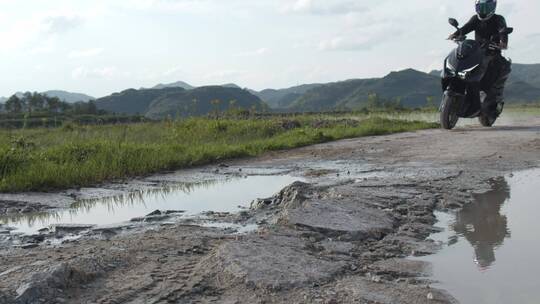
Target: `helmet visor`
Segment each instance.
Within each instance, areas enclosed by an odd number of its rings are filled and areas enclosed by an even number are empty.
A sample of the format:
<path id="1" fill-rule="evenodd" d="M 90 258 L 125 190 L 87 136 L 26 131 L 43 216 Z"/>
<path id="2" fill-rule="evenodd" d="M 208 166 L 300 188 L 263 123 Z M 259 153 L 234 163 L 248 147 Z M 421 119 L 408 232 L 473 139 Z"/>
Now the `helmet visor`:
<path id="1" fill-rule="evenodd" d="M 496 9 L 497 3 L 495 2 L 491 2 L 489 3 L 477 3 L 476 6 L 476 10 L 478 14 L 482 17 L 484 17 L 489 16 L 489 15 L 494 13 Z"/>

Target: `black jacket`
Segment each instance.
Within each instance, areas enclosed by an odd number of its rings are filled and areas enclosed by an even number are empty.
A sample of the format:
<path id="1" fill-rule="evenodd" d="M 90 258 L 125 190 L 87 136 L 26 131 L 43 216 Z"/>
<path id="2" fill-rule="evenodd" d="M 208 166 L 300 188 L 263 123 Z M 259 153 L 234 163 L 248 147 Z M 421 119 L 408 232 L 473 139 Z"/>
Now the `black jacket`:
<path id="1" fill-rule="evenodd" d="M 506 28 L 507 26 L 505 18 L 503 16 L 495 14 L 487 20 L 483 21 L 479 19 L 476 15 L 471 18 L 456 34 L 466 35 L 475 30 L 475 39 L 480 42 L 491 41 L 495 43 L 503 43 L 508 44 L 508 34 L 502 35 L 500 34 L 500 30 Z"/>

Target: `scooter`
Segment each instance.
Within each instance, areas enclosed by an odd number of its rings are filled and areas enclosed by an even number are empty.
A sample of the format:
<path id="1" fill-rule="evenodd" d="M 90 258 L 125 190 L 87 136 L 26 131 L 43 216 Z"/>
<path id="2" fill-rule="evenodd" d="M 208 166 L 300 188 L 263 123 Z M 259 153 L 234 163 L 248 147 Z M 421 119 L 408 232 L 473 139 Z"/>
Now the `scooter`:
<path id="1" fill-rule="evenodd" d="M 479 42 L 475 40 L 471 40 L 464 36 L 459 36 L 452 39 L 458 44 L 457 48 L 453 50 L 445 60 L 442 75 L 442 89 L 444 93 L 440 109 L 440 121 L 442 128 L 449 130 L 453 129 L 457 124 L 459 118 L 478 118 L 481 124 L 486 127 L 491 127 L 502 112 L 504 107 L 504 103 L 497 104 L 497 111 L 496 115 L 487 113 L 483 109 L 482 104 L 485 100 L 490 88 L 482 88 L 482 81 L 489 71 L 490 63 L 495 56 L 498 46 L 491 41 Z M 507 35 L 513 33 L 513 28 L 508 27 L 500 30 L 500 35 Z M 455 18 L 450 18 L 449 23 L 459 31 L 459 22 Z"/>

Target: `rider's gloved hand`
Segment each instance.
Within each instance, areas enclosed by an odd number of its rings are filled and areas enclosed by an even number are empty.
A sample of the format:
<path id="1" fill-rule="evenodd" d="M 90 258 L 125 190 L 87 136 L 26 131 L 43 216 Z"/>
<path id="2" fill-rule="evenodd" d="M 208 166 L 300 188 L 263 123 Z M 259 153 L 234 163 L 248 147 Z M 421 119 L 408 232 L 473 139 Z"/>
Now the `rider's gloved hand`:
<path id="1" fill-rule="evenodd" d="M 457 38 L 458 37 L 458 33 L 454 33 L 450 35 L 447 39 L 449 40 L 453 40 Z"/>
<path id="2" fill-rule="evenodd" d="M 493 51 L 498 50 L 502 49 L 501 48 L 501 45 L 497 43 L 489 43 L 488 48 L 488 49 Z"/>

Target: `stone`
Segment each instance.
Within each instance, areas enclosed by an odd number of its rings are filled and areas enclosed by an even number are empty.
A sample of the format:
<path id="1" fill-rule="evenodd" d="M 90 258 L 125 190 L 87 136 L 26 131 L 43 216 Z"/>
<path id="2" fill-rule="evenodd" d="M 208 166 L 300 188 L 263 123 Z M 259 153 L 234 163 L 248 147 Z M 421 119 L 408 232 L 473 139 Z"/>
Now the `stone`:
<path id="1" fill-rule="evenodd" d="M 58 237 L 62 237 L 66 235 L 77 234 L 83 231 L 88 230 L 94 227 L 95 227 L 95 225 L 73 224 L 57 224 L 59 225 L 54 225 L 50 227 L 52 232 Z"/>
<path id="2" fill-rule="evenodd" d="M 148 216 L 144 217 L 144 222 L 157 222 L 170 218 L 170 216 L 168 215 L 155 215 L 151 216 Z"/>
<path id="3" fill-rule="evenodd" d="M 158 215 L 162 215 L 162 212 L 160 210 L 156 210 L 146 215 L 146 217 L 154 216 Z"/>
<path id="4" fill-rule="evenodd" d="M 21 211 L 17 208 L 11 207 L 9 208 L 7 208 L 5 213 L 9 215 L 17 214 Z"/>
<path id="5" fill-rule="evenodd" d="M 302 207 L 292 209 L 283 211 L 277 222 L 283 225 L 299 227 L 309 229 L 324 234 L 328 237 L 336 238 L 340 237 L 345 241 L 360 241 L 371 238 L 374 239 L 380 239 L 393 230 L 394 224 L 394 220 L 388 213 L 378 209 L 372 208 L 360 202 L 345 202 L 338 200 L 329 200 L 313 201 L 305 202 Z"/>
<path id="6" fill-rule="evenodd" d="M 175 214 L 181 214 L 187 212 L 183 210 L 168 210 L 164 212 L 166 215 Z"/>
<path id="7" fill-rule="evenodd" d="M 33 213 L 37 211 L 36 209 L 30 206 L 27 206 L 23 208 L 20 212 L 21 213 L 27 214 L 28 213 Z"/>

